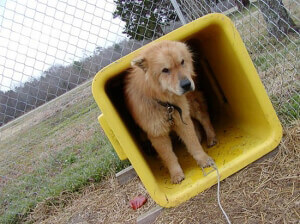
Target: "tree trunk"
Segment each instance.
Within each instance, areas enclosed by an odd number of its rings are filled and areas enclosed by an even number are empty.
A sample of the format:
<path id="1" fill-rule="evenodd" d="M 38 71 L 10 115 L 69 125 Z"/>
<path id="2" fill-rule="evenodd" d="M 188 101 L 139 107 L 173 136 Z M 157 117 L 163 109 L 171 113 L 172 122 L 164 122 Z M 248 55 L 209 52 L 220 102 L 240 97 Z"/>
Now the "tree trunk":
<path id="1" fill-rule="evenodd" d="M 288 32 L 293 31 L 299 32 L 298 29 L 295 24 L 291 17 L 289 15 L 281 0 L 258 0 L 258 3 L 261 11 L 263 15 L 265 21 L 267 25 L 267 29 L 270 36 L 276 37 L 280 39 L 284 38 Z"/>
<path id="2" fill-rule="evenodd" d="M 244 7 L 248 7 L 250 4 L 250 0 L 235 0 L 235 4 L 237 5 L 239 11 L 241 11 Z"/>

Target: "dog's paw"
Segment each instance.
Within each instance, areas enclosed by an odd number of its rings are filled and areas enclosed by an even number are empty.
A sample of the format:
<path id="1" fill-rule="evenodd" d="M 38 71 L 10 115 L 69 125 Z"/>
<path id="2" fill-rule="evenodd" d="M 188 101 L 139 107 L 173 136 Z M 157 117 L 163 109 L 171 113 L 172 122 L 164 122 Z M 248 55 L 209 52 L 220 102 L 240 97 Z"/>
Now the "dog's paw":
<path id="1" fill-rule="evenodd" d="M 206 155 L 204 156 L 199 160 L 197 162 L 200 167 L 204 168 L 213 166 L 215 164 L 214 161 L 210 156 Z"/>
<path id="2" fill-rule="evenodd" d="M 218 141 L 216 137 L 212 137 L 212 138 L 207 139 L 207 145 L 208 147 L 212 147 L 218 143 Z"/>
<path id="3" fill-rule="evenodd" d="M 173 184 L 178 184 L 185 179 L 185 177 L 183 173 L 177 173 L 171 176 L 171 180 Z"/>

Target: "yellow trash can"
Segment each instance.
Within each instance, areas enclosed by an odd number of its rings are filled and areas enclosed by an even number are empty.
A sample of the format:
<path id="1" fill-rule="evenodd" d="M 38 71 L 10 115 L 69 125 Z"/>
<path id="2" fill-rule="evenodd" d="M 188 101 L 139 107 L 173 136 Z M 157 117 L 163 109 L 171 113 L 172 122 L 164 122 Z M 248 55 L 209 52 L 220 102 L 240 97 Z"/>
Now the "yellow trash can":
<path id="1" fill-rule="evenodd" d="M 229 18 L 221 14 L 209 14 L 194 21 L 154 41 L 169 40 L 183 41 L 189 44 L 192 50 L 197 57 L 196 66 L 207 81 L 209 94 L 208 103 L 215 113 L 213 121 L 219 143 L 211 148 L 207 149 L 205 143 L 202 143 L 205 150 L 214 160 L 219 169 L 221 179 L 225 178 L 261 157 L 275 148 L 280 142 L 282 135 L 282 128 L 255 68 L 237 31 Z M 102 113 L 98 120 L 121 160 L 128 158 L 150 195 L 160 206 L 167 207 L 176 206 L 215 184 L 217 180 L 216 171 L 204 176 L 201 170 L 182 144 L 175 144 L 174 149 L 185 175 L 185 180 L 179 184 L 172 184 L 167 170 L 156 156 L 147 155 L 142 148 L 140 138 L 124 103 L 123 86 L 123 81 L 132 59 L 138 54 L 139 49 L 104 68 L 95 75 L 92 87 L 93 95 Z"/>

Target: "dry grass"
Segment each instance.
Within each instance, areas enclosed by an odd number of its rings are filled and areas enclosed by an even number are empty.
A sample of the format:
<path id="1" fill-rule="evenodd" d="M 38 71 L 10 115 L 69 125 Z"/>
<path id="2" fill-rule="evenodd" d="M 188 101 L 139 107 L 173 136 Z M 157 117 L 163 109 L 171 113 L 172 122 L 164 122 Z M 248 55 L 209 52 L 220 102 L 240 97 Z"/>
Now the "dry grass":
<path id="1" fill-rule="evenodd" d="M 57 200 L 55 204 L 53 202 L 53 198 L 38 205 L 35 209 L 28 217 L 28 221 L 33 221 L 36 223 L 133 223 L 137 216 L 148 210 L 155 205 L 154 201 L 148 196 L 148 202 L 140 209 L 134 212 L 129 205 L 129 200 L 139 194 L 148 195 L 142 184 L 137 177 L 124 186 L 120 186 L 115 178 L 111 177 L 100 183 L 93 184 L 79 192 L 74 194 L 65 194 L 55 200 Z M 62 207 L 65 203 L 69 204 L 65 207 Z"/>
<path id="2" fill-rule="evenodd" d="M 60 97 L 9 123 L 1 129 L 0 136 L 0 163 L 5 165 L 0 166 L 0 173 L 8 179 L 12 179 L 29 172 L 37 167 L 32 161 L 38 157 L 39 161 L 53 156 L 53 154 L 61 151 L 67 147 L 82 143 L 90 138 L 95 131 L 99 131 L 99 126 L 96 119 L 99 113 L 98 108 L 90 111 L 84 116 L 80 116 L 80 121 L 72 122 L 70 116 L 83 110 L 90 106 L 94 101 L 91 95 L 90 86 L 89 82 L 67 93 Z M 67 123 L 61 126 L 59 131 L 54 130 L 63 122 Z M 8 166 L 5 161 L 15 161 Z M 77 102 L 87 101 L 82 106 Z M 75 107 L 76 103 L 79 106 Z M 91 123 L 91 117 L 93 118 Z M 0 189 L 2 184 L 0 183 Z M 7 171 L 12 170 L 12 172 Z"/>
<path id="3" fill-rule="evenodd" d="M 300 217 L 299 211 L 300 203 L 300 184 L 299 180 L 300 160 L 300 153 L 299 149 L 300 141 L 300 121 L 293 123 L 291 128 L 285 130 L 283 139 L 279 147 L 273 152 L 221 182 L 221 198 L 223 206 L 233 223 L 299 223 Z M 27 221 L 38 223 L 134 223 L 137 217 L 144 212 L 155 206 L 155 204 L 149 196 L 140 181 L 136 178 L 129 183 L 123 186 L 119 186 L 114 176 L 100 183 L 91 185 L 80 192 L 73 194 L 64 194 L 54 200 L 50 199 L 38 205 L 29 216 Z M 226 223 L 221 212 L 218 207 L 216 199 L 216 186 L 213 187 L 175 208 L 167 209 L 158 217 L 155 223 Z M 149 201 L 140 209 L 134 212 L 129 206 L 129 200 L 139 194 L 147 195 Z"/>
<path id="4" fill-rule="evenodd" d="M 299 172 L 300 168 L 299 159 L 300 131 L 299 122 L 290 130 L 286 130 L 284 138 L 277 151 L 275 156 L 267 158 L 268 156 L 254 163 L 232 176 L 224 180 L 221 185 L 222 203 L 233 223 L 298 223 L 299 219 L 299 204 L 300 200 L 299 195 Z M 166 210 L 165 214 L 156 221 L 159 223 L 225 223 L 224 219 L 216 203 L 216 188 L 215 186 L 189 201 L 174 209 Z M 177 213 L 179 211 L 184 211 L 183 214 Z"/>
<path id="5" fill-rule="evenodd" d="M 30 127 L 37 125 L 53 116 L 55 116 L 69 107 L 82 101 L 87 98 L 91 95 L 91 80 L 85 83 L 55 99 L 20 117 L 10 122 L 1 128 L 0 137 L 0 141 L 4 141 L 27 130 L 29 126 Z"/>

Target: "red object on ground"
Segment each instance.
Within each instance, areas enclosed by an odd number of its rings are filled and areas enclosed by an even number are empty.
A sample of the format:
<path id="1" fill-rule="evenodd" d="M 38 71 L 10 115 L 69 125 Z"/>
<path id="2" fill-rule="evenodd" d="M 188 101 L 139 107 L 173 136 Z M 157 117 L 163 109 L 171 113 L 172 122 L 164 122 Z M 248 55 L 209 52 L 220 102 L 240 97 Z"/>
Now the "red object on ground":
<path id="1" fill-rule="evenodd" d="M 142 195 L 140 195 L 134 198 L 135 199 L 130 200 L 130 205 L 133 209 L 134 210 L 138 209 L 139 208 L 147 202 L 147 198 Z"/>

